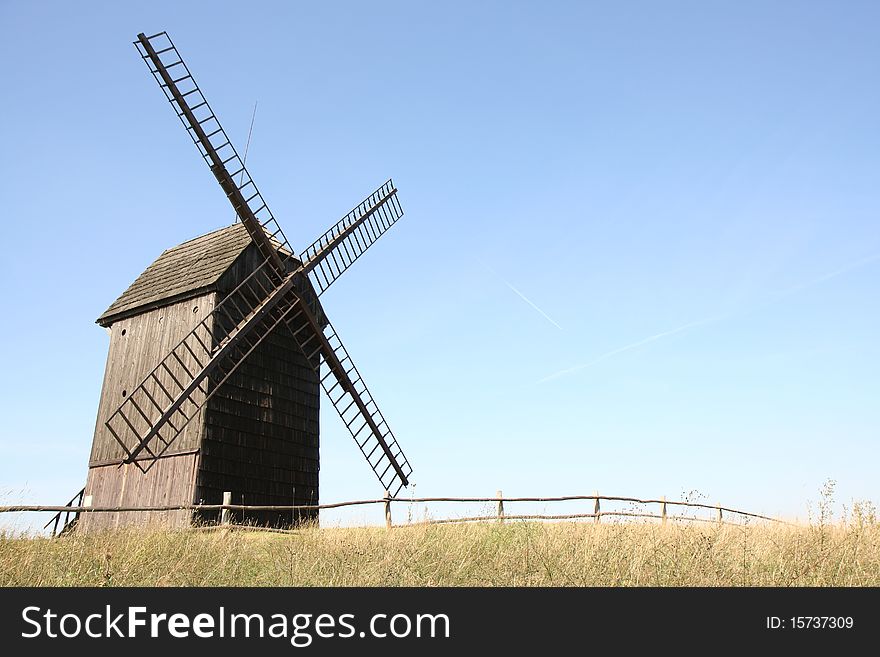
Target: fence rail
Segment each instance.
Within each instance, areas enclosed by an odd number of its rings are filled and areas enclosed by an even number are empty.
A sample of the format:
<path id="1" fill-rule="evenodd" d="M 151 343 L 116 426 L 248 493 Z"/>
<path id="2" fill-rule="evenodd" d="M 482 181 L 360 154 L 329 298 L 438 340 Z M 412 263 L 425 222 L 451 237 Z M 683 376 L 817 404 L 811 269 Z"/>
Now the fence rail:
<path id="1" fill-rule="evenodd" d="M 409 498 L 385 496 L 381 498 L 348 501 L 316 505 L 247 505 L 230 503 L 232 493 L 224 493 L 224 504 L 155 505 L 151 506 L 98 506 L 70 505 L 62 506 L 28 505 L 0 506 L 0 513 L 25 512 L 50 512 L 58 514 L 106 513 L 182 511 L 217 512 L 219 525 L 232 525 L 232 512 L 257 511 L 281 511 L 286 512 L 326 510 L 368 505 L 384 505 L 386 527 L 392 528 L 392 504 L 460 503 L 494 503 L 497 511 L 490 515 L 470 516 L 434 519 L 405 524 L 443 524 L 487 521 L 592 519 L 596 524 L 604 517 L 638 518 L 655 519 L 664 523 L 669 520 L 734 524 L 724 519 L 724 515 L 788 524 L 776 518 L 728 507 L 684 500 L 668 500 L 664 498 L 643 498 L 595 494 L 546 497 L 504 497 L 499 490 L 495 497 L 435 497 Z M 504 505 L 514 503 L 549 503 L 578 501 L 594 503 L 592 513 L 546 514 L 506 514 Z M 660 506 L 660 513 L 648 513 L 633 511 L 601 510 L 601 502 L 612 502 Z M 711 510 L 715 518 L 703 518 L 691 515 L 667 514 L 668 507 Z"/>

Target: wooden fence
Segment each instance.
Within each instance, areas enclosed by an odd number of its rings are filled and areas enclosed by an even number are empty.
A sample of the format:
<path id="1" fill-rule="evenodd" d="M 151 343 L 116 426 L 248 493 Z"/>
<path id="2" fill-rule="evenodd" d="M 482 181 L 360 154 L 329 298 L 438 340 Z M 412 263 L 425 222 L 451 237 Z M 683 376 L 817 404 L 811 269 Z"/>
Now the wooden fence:
<path id="1" fill-rule="evenodd" d="M 231 492 L 224 493 L 222 504 L 197 504 L 170 506 L 108 507 L 84 506 L 48 506 L 34 505 L 0 506 L 0 513 L 23 512 L 54 512 L 59 518 L 61 514 L 100 513 L 180 511 L 217 512 L 219 526 L 231 526 L 233 511 L 283 511 L 287 512 L 325 510 L 368 505 L 383 505 L 386 528 L 393 528 L 392 504 L 461 503 L 491 503 L 496 512 L 486 515 L 443 518 L 414 522 L 408 521 L 405 525 L 422 524 L 441 524 L 488 521 L 561 520 L 591 519 L 596 524 L 606 517 L 656 519 L 665 524 L 668 520 L 695 522 L 713 522 L 723 524 L 742 524 L 750 519 L 779 523 L 784 521 L 771 517 L 723 506 L 687 501 L 668 500 L 664 497 L 652 499 L 594 494 L 550 497 L 504 497 L 500 490 L 495 497 L 433 497 L 413 498 L 391 497 L 387 492 L 383 498 L 348 501 L 317 505 L 244 505 L 231 503 Z M 559 514 L 508 514 L 504 504 L 579 502 L 593 502 L 592 512 Z M 656 513 L 639 511 L 602 510 L 602 502 L 627 503 L 640 506 L 651 505 L 659 507 Z M 669 507 L 688 509 L 710 510 L 711 517 L 705 517 L 668 513 Z"/>

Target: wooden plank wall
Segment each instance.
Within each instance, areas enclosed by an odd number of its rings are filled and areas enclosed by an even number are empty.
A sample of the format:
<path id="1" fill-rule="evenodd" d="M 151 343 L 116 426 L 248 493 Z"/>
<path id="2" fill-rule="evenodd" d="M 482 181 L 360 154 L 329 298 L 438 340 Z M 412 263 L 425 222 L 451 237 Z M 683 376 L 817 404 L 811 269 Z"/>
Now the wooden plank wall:
<path id="1" fill-rule="evenodd" d="M 84 495 L 91 496 L 91 506 L 146 506 L 185 505 L 193 503 L 193 493 L 198 463 L 198 454 L 194 452 L 159 459 L 145 474 L 134 464 L 90 467 Z M 163 527 L 185 527 L 191 523 L 191 511 L 163 511 L 159 512 L 88 513 L 80 514 L 76 531 L 93 531 L 116 528 L 125 525 L 159 525 Z"/>
<path id="2" fill-rule="evenodd" d="M 125 456 L 125 452 L 105 426 L 105 421 L 171 349 L 200 321 L 213 309 L 216 295 L 212 292 L 204 295 L 118 321 L 110 327 L 110 343 L 90 459 L 90 466 L 119 462 Z M 171 454 L 197 448 L 201 437 L 204 408 L 190 422 L 165 454 Z M 159 390 L 152 390 L 151 393 L 156 400 L 166 399 Z M 182 366 L 176 365 L 175 376 L 182 377 Z M 148 402 L 136 400 L 142 408 L 149 408 Z M 193 361 L 185 359 L 186 366 L 193 370 Z M 166 374 L 164 381 L 167 387 L 169 382 Z"/>
<path id="3" fill-rule="evenodd" d="M 117 466 L 126 454 L 103 423 L 125 398 L 157 364 L 219 301 L 262 261 L 255 247 L 247 248 L 219 280 L 216 291 L 113 323 L 109 350 L 90 461 L 86 494 L 93 496 L 92 505 L 145 505 L 156 504 L 221 503 L 223 491 L 232 491 L 234 503 L 277 505 L 318 505 L 319 447 L 319 381 L 287 329 L 277 330 L 254 351 L 187 426 L 161 459 L 145 475 L 135 465 Z M 144 513 L 83 515 L 83 526 L 89 529 L 155 521 L 175 526 L 190 522 L 189 512 Z M 304 518 L 317 517 L 317 512 L 293 519 L 289 512 L 250 512 L 233 520 L 268 525 L 288 525 Z"/>
<path id="4" fill-rule="evenodd" d="M 196 499 L 208 504 L 221 503 L 223 491 L 232 491 L 234 503 L 257 505 L 295 505 L 318 504 L 319 448 L 319 401 L 317 377 L 291 337 L 280 330 L 267 338 L 246 360 L 208 402 Z M 250 512 L 245 516 L 236 517 L 235 522 L 251 522 L 276 526 L 288 525 L 297 520 L 290 513 L 268 512 Z"/>
<path id="5" fill-rule="evenodd" d="M 287 329 L 282 327 L 265 339 L 208 402 L 196 495 L 197 500 L 208 504 L 221 503 L 223 491 L 233 492 L 233 503 L 256 505 L 297 505 L 318 504 L 319 448 L 319 380 Z M 229 289 L 261 262 L 255 249 L 247 249 L 220 282 L 221 290 Z M 294 519 L 289 512 L 249 512 L 235 517 L 234 521 L 276 526 L 288 525 L 306 517 L 317 517 L 316 513 Z"/>

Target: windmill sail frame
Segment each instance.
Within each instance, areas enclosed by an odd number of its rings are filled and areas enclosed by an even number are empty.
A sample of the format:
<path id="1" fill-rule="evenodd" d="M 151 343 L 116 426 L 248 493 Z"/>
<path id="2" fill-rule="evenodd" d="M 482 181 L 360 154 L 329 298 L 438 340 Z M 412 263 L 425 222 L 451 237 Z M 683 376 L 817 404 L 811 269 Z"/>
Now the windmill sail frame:
<path id="1" fill-rule="evenodd" d="M 262 264 L 212 310 L 157 366 L 109 417 L 105 424 L 127 455 L 123 462 L 134 463 L 145 473 L 167 449 L 203 405 L 265 338 L 284 324 L 317 374 L 325 391 L 381 484 L 394 494 L 409 483 L 412 468 L 336 332 L 324 315 L 317 298 L 403 215 L 393 182 L 389 179 L 297 257 L 196 82 L 167 33 L 163 32 L 148 37 L 140 33 L 135 45 L 207 163 L 264 260 Z M 323 376 L 315 356 L 319 354 L 329 371 Z M 183 75 L 175 78 L 170 71 L 177 66 Z M 234 176 L 240 176 L 242 182 L 236 186 Z M 239 167 L 231 174 L 227 165 Z"/>

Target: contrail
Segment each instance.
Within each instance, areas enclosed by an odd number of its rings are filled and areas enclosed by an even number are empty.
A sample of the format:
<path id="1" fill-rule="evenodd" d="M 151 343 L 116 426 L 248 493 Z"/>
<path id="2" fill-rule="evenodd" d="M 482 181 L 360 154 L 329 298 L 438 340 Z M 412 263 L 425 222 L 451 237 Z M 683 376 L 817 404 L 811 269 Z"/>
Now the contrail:
<path id="1" fill-rule="evenodd" d="M 540 314 L 548 321 L 560 330 L 564 330 L 559 324 L 533 302 L 514 286 L 483 261 L 478 259 L 480 263 L 500 280 L 511 290 L 524 301 Z"/>
<path id="2" fill-rule="evenodd" d="M 718 320 L 721 317 L 710 317 L 685 324 L 676 328 L 653 335 L 638 341 L 609 351 L 601 355 L 587 363 L 561 370 L 540 379 L 537 383 L 542 383 L 571 374 L 590 367 L 617 354 L 634 349 L 641 346 L 668 336 L 682 332 L 694 327 Z"/>
<path id="3" fill-rule="evenodd" d="M 852 262 L 817 278 L 804 283 L 793 286 L 781 292 L 779 296 L 786 296 L 849 272 L 874 262 L 880 259 L 880 252 Z"/>
<path id="4" fill-rule="evenodd" d="M 617 354 L 634 349 L 643 345 L 697 326 L 723 320 L 747 311 L 733 312 L 691 322 L 676 328 L 653 335 L 633 343 L 612 350 L 601 355 L 587 363 L 561 370 L 540 379 L 537 383 L 542 383 L 574 373 L 590 367 Z M 776 298 L 754 306 L 751 310 L 773 304 L 790 295 L 874 262 L 880 260 L 880 252 L 852 262 L 828 273 L 804 283 L 793 286 L 777 293 Z"/>

